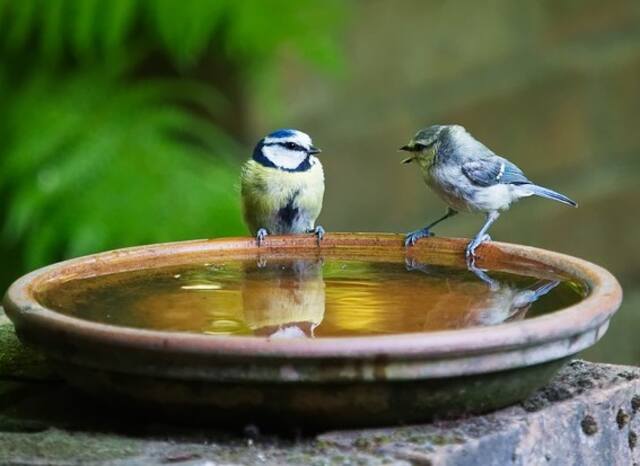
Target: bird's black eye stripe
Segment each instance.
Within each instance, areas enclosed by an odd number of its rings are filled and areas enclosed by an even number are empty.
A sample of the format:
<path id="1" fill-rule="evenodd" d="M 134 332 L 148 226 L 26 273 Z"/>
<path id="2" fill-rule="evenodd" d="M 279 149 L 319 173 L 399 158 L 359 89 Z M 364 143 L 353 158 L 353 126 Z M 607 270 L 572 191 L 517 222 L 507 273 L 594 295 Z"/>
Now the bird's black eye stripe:
<path id="1" fill-rule="evenodd" d="M 290 150 L 301 151 L 305 151 L 305 148 L 293 142 L 284 142 L 282 143 L 277 143 L 281 146 L 286 148 Z"/>
<path id="2" fill-rule="evenodd" d="M 435 144 L 436 141 L 435 140 L 426 144 L 422 143 L 414 143 L 413 148 L 414 151 L 421 151 L 427 149 Z"/>
<path id="3" fill-rule="evenodd" d="M 266 146 L 270 146 L 277 145 L 285 148 L 290 150 L 306 152 L 307 150 L 306 148 L 300 145 L 293 142 L 273 142 L 271 143 L 266 143 L 262 145 Z"/>

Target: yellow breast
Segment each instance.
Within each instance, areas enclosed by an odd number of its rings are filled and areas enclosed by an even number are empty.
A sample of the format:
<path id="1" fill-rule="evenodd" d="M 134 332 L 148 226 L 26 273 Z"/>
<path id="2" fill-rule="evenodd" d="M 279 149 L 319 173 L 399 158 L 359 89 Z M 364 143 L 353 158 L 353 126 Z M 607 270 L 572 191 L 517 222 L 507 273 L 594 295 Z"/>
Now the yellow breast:
<path id="1" fill-rule="evenodd" d="M 324 176 L 321 162 L 316 158 L 312 156 L 312 165 L 309 170 L 297 172 L 289 172 L 270 167 L 266 167 L 253 160 L 246 162 L 242 170 L 241 183 L 243 204 L 245 219 L 253 234 L 261 227 L 277 233 L 300 232 L 304 229 L 312 228 L 321 210 L 324 192 Z M 290 232 L 279 223 L 278 212 L 289 205 L 293 205 L 301 217 L 299 225 L 293 225 Z"/>

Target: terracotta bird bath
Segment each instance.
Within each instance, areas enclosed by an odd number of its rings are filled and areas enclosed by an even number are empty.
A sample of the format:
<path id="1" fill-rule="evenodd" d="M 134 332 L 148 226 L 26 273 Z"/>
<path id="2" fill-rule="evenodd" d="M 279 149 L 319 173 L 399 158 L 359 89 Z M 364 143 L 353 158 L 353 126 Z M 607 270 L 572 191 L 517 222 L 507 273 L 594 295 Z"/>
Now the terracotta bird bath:
<path id="1" fill-rule="evenodd" d="M 328 427 L 398 423 L 493 409 L 517 402 L 547 382 L 567 359 L 600 340 L 621 301 L 622 291 L 614 277 L 601 267 L 569 256 L 530 247 L 492 242 L 478 248 L 478 264 L 488 275 L 512 274 L 554 284 L 569 283 L 581 292 L 555 309 L 538 312 L 526 293 L 507 294 L 509 305 L 497 304 L 494 286 L 481 280 L 448 278 L 448 270 L 465 270 L 463 239 L 428 238 L 406 252 L 399 234 L 328 234 L 319 248 L 312 236 L 269 237 L 260 249 L 250 238 L 203 240 L 135 247 L 83 257 L 45 267 L 21 278 L 9 288 L 3 303 L 21 341 L 45 353 L 68 383 L 116 405 L 131 406 L 190 421 L 220 423 L 268 422 Z M 160 272 L 168 285 L 124 306 L 104 290 L 115 290 L 126 276 L 148 287 Z M 245 264 L 240 285 L 215 267 L 235 263 Z M 362 282 L 359 267 L 371 274 L 384 269 L 385 279 L 378 282 Z M 201 275 L 184 280 L 195 263 Z M 439 286 L 437 298 L 423 290 Z M 261 273 L 270 274 L 267 286 L 259 278 Z M 363 301 L 367 312 L 355 313 Z"/>

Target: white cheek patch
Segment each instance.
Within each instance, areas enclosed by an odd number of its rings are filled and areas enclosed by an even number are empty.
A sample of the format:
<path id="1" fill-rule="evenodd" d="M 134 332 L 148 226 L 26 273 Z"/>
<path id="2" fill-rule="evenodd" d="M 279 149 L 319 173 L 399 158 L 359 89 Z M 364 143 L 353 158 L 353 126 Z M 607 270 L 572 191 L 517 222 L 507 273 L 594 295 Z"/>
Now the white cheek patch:
<path id="1" fill-rule="evenodd" d="M 303 152 L 289 150 L 279 145 L 273 145 L 269 146 L 263 146 L 262 150 L 265 157 L 278 167 L 288 169 L 295 169 L 307 158 L 307 154 Z"/>

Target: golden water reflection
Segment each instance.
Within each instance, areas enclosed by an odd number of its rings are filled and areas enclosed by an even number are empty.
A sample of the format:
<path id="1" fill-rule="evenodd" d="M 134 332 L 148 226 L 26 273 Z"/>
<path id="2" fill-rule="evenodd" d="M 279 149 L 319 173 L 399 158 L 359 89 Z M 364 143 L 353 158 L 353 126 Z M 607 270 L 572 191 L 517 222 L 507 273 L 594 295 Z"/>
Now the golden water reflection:
<path id="1" fill-rule="evenodd" d="M 251 335 L 275 338 L 304 338 L 409 333 L 494 325 L 508 321 L 532 317 L 564 307 L 580 300 L 586 291 L 576 283 L 552 281 L 503 273 L 477 271 L 413 263 L 382 263 L 347 260 L 324 260 L 319 259 L 266 259 L 197 265 L 124 273 L 71 281 L 50 290 L 40 297 L 42 302 L 62 312 L 86 319 L 131 327 L 203 333 L 213 335 Z"/>

